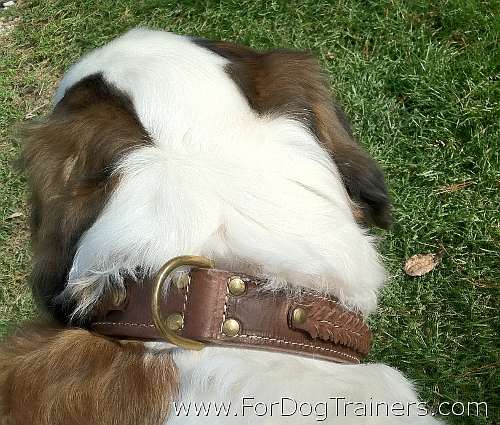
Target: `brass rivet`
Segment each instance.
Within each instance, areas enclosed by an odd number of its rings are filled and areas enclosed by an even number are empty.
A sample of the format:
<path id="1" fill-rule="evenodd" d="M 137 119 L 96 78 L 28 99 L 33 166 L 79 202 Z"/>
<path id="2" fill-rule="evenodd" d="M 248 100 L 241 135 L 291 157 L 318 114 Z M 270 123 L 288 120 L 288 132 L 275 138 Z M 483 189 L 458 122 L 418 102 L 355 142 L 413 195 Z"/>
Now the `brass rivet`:
<path id="1" fill-rule="evenodd" d="M 222 329 L 222 333 L 223 331 L 224 335 L 232 337 L 238 335 L 238 334 L 240 330 L 240 325 L 238 321 L 234 319 L 226 319 L 223 324 Z"/>
<path id="2" fill-rule="evenodd" d="M 292 315 L 292 320 L 293 324 L 301 324 L 305 322 L 307 318 L 307 314 L 306 310 L 300 307 L 298 307 L 293 310 Z"/>
<path id="3" fill-rule="evenodd" d="M 246 289 L 246 285 L 244 281 L 239 277 L 238 276 L 234 276 L 229 279 L 228 286 L 229 291 L 231 295 L 236 296 L 242 295 L 245 291 Z"/>
<path id="4" fill-rule="evenodd" d="M 175 286 L 179 289 L 183 289 L 184 288 L 189 284 L 190 280 L 190 275 L 186 273 L 183 273 L 177 278 L 175 282 Z"/>
<path id="5" fill-rule="evenodd" d="M 172 331 L 177 331 L 183 328 L 184 322 L 183 315 L 179 313 L 172 313 L 167 317 L 166 322 L 168 329 Z"/>

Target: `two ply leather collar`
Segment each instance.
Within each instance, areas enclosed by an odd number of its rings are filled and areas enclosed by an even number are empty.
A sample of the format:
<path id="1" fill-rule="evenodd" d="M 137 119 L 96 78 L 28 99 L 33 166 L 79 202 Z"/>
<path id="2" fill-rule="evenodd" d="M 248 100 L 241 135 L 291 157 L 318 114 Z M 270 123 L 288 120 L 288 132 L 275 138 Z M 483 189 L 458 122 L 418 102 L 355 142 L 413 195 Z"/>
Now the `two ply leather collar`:
<path id="1" fill-rule="evenodd" d="M 193 268 L 190 272 L 173 281 L 166 294 L 162 289 L 163 283 L 174 268 L 184 264 L 200 264 L 196 261 L 186 262 L 186 259 L 200 257 L 177 257 L 165 265 L 156 278 L 139 281 L 126 280 L 126 299 L 120 304 L 100 313 L 91 323 L 91 329 L 100 334 L 122 339 L 167 340 L 179 346 L 198 349 L 205 345 L 234 347 L 275 351 L 323 359 L 341 363 L 358 363 L 368 354 L 371 344 L 371 333 L 361 315 L 345 308 L 333 297 L 305 288 L 297 293 L 284 290 L 272 291 L 263 289 L 263 279 L 227 271 L 208 268 Z"/>

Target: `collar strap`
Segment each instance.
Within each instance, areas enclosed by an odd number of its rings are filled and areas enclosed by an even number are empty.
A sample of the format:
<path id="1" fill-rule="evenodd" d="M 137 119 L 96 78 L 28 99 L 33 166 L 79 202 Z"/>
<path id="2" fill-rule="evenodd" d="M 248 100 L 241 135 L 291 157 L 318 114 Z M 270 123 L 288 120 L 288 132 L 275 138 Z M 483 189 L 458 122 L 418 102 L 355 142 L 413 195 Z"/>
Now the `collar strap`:
<path id="1" fill-rule="evenodd" d="M 344 363 L 358 363 L 368 354 L 371 343 L 371 333 L 361 315 L 345 308 L 334 297 L 304 288 L 300 294 L 296 295 L 284 290 L 270 291 L 262 289 L 263 279 L 223 270 L 200 268 L 194 268 L 187 274 L 180 276 L 169 288 L 166 296 L 160 296 L 158 306 L 165 325 L 170 331 L 184 340 L 189 339 L 213 346 L 226 346 L 282 352 Z M 164 334 L 156 324 L 151 308 L 155 283 L 152 278 L 138 281 L 125 280 L 126 298 L 122 304 L 103 311 L 90 324 L 91 329 L 99 334 L 122 339 L 126 338 L 153 341 L 165 339 Z"/>

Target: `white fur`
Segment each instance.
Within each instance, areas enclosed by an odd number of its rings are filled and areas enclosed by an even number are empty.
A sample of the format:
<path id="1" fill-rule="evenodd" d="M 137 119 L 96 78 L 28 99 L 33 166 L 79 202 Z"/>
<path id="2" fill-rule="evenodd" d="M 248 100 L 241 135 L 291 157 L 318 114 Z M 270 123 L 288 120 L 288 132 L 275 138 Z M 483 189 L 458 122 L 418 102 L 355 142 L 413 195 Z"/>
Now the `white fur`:
<path id="1" fill-rule="evenodd" d="M 397 370 L 381 364 L 343 365 L 324 361 L 307 359 L 287 354 L 223 348 L 207 348 L 200 352 L 187 352 L 174 349 L 174 360 L 180 372 L 181 382 L 181 393 L 179 398 L 185 403 L 194 402 L 224 402 L 231 405 L 230 416 L 212 414 L 198 417 L 172 414 L 166 424 L 171 425 L 224 424 L 274 424 L 300 425 L 321 423 L 315 413 L 308 416 L 298 413 L 288 416 L 281 416 L 278 406 L 272 415 L 259 416 L 250 409 L 245 409 L 245 417 L 241 415 L 244 398 L 253 397 L 253 404 L 264 402 L 268 406 L 284 397 L 302 403 L 313 405 L 328 402 L 328 416 L 322 422 L 326 424 L 357 425 L 362 424 L 381 425 L 402 424 L 429 425 L 438 423 L 432 416 L 423 416 L 416 403 L 417 397 L 410 384 Z M 380 407 L 379 414 L 370 414 L 369 405 L 375 406 L 378 401 L 390 406 L 396 402 L 409 407 L 410 415 L 398 416 L 401 412 L 387 415 L 384 409 Z M 354 408 L 363 402 L 367 407 L 367 417 L 356 415 Z M 344 401 L 339 400 L 339 412 L 336 411 L 336 402 L 329 397 L 344 397 L 346 402 L 357 403 L 344 408 Z M 286 413 L 291 413 L 287 406 L 285 402 Z"/>
<path id="2" fill-rule="evenodd" d="M 140 120 L 155 142 L 154 147 L 145 147 L 129 154 L 118 169 L 123 175 L 121 183 L 101 216 L 81 241 L 70 276 L 69 293 L 85 283 L 97 281 L 97 291 L 106 276 L 118 276 L 119 271 L 132 271 L 138 265 L 155 272 L 168 258 L 183 254 L 201 254 L 213 258 L 220 267 L 246 268 L 257 264 L 260 273 L 272 277 L 274 281 L 305 285 L 333 292 L 346 303 L 366 313 L 375 308 L 377 291 L 384 276 L 371 240 L 353 219 L 348 199 L 335 166 L 314 137 L 298 122 L 282 116 L 257 117 L 224 69 L 226 60 L 180 36 L 161 32 L 135 30 L 85 57 L 66 74 L 56 95 L 56 102 L 63 96 L 65 89 L 84 77 L 102 71 L 105 79 L 127 93 L 132 99 Z"/>
<path id="3" fill-rule="evenodd" d="M 375 308 L 377 291 L 383 282 L 384 273 L 371 239 L 356 223 L 350 210 L 349 201 L 335 165 L 312 134 L 298 122 L 285 116 L 257 116 L 223 68 L 227 60 L 191 42 L 189 38 L 162 32 L 136 29 L 88 55 L 69 70 L 56 93 L 55 102 L 61 99 L 66 89 L 88 75 L 102 71 L 105 79 L 129 95 L 141 122 L 154 141 L 154 145 L 130 152 L 119 165 L 120 183 L 101 215 L 80 241 L 64 296 L 78 297 L 81 312 L 92 305 L 109 285 L 120 284 L 120 273 L 141 267 L 152 273 L 171 257 L 186 254 L 204 255 L 214 259 L 219 267 L 259 274 L 269 278 L 269 287 L 304 285 L 335 294 L 344 303 L 367 314 Z M 224 349 L 207 349 L 200 353 L 178 352 L 176 358 L 182 380 L 182 398 L 220 399 L 226 396 L 228 387 L 233 398 L 248 390 L 264 397 L 277 396 L 283 389 L 300 395 L 327 396 L 331 388 L 359 397 L 416 398 L 409 385 L 399 373 L 380 365 L 344 366 L 276 354 Z M 179 422 L 195 425 L 200 418 L 190 417 Z M 278 418 L 272 418 L 271 423 L 282 423 Z"/>

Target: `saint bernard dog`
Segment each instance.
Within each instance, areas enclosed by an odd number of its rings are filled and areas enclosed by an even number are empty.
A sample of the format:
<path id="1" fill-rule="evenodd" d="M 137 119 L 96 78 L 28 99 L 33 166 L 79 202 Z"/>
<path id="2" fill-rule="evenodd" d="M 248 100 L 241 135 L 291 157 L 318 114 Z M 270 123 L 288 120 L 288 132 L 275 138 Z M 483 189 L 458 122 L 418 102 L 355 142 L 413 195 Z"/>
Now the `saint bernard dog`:
<path id="1" fill-rule="evenodd" d="M 267 424 L 301 424 L 323 422 L 331 424 L 436 424 L 409 382 L 399 371 L 380 363 L 359 363 L 358 358 L 339 349 L 342 337 L 331 337 L 337 331 L 348 336 L 345 349 L 352 353 L 364 319 L 377 308 L 377 295 L 386 277 L 368 226 L 388 227 L 391 220 L 390 203 L 382 172 L 355 139 L 343 110 L 330 99 L 327 81 L 315 59 L 308 53 L 286 50 L 256 51 L 243 46 L 139 28 L 132 30 L 86 55 L 66 72 L 55 93 L 53 110 L 46 118 L 26 125 L 22 131 L 24 147 L 22 162 L 31 187 L 33 261 L 32 290 L 45 319 L 36 324 L 25 325 L 4 341 L 0 349 L 0 423 L 5 424 Z M 280 319 L 269 300 L 276 296 L 276 306 L 310 293 L 324 308 L 309 328 L 312 344 L 298 343 L 275 337 L 252 336 L 265 342 L 260 347 L 211 343 L 201 350 L 191 350 L 166 338 L 118 337 L 96 331 L 90 325 L 118 299 L 127 298 L 148 312 L 149 306 L 134 298 L 134 290 L 149 289 L 153 278 L 167 261 L 186 254 L 209 258 L 218 269 L 257 280 L 248 320 L 266 320 L 270 328 Z M 227 339 L 246 329 L 244 319 L 220 328 Z M 189 317 L 176 316 L 167 326 L 178 331 Z M 173 272 L 171 281 L 189 277 L 190 267 Z M 294 308 L 292 322 L 302 324 L 304 309 Z M 331 352 L 352 361 L 333 361 L 320 354 Z M 326 320 L 334 307 L 341 310 L 338 322 Z M 345 326 L 355 320 L 358 331 Z M 243 290 L 248 279 L 237 279 Z M 170 298 L 160 287 L 160 298 Z"/>

